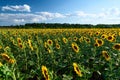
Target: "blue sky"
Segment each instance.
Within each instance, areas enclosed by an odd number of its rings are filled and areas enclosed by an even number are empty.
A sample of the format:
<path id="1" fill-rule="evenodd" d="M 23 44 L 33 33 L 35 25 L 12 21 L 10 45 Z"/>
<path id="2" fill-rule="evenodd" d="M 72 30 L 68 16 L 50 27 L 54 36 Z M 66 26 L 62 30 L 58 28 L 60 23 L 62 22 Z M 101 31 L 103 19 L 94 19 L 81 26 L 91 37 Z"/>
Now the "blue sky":
<path id="1" fill-rule="evenodd" d="M 0 25 L 16 25 L 28 23 L 42 23 L 40 22 L 49 23 L 72 23 L 77 24 L 75 23 L 82 24 L 120 24 L 120 0 L 0 0 Z"/>

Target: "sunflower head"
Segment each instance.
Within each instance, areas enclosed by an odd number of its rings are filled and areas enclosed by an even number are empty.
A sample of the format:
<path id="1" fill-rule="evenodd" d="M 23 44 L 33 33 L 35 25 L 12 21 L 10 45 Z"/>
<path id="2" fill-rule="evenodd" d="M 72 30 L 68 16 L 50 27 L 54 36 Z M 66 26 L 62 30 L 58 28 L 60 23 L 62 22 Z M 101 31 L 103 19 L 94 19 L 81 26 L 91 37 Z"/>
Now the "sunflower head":
<path id="1" fill-rule="evenodd" d="M 114 45 L 113 48 L 113 49 L 118 50 L 120 50 L 120 43 L 118 43 Z"/>
<path id="2" fill-rule="evenodd" d="M 56 45 L 56 49 L 60 49 L 60 45 L 57 43 Z"/>
<path id="3" fill-rule="evenodd" d="M 3 66 L 3 65 L 0 61 L 0 67 Z"/>
<path id="4" fill-rule="evenodd" d="M 115 36 L 113 35 L 109 35 L 107 38 L 108 41 L 113 42 L 115 41 Z"/>
<path id="5" fill-rule="evenodd" d="M 82 75 L 81 71 L 78 66 L 77 63 L 73 63 L 74 70 L 77 75 L 81 77 L 82 77 Z"/>
<path id="6" fill-rule="evenodd" d="M 17 42 L 20 43 L 22 42 L 21 38 L 17 38 Z"/>
<path id="7" fill-rule="evenodd" d="M 8 62 L 12 64 L 14 64 L 16 62 L 15 59 L 9 59 L 9 61 Z"/>
<path id="8" fill-rule="evenodd" d="M 73 50 L 77 53 L 79 52 L 79 46 L 75 43 L 73 42 L 71 45 Z"/>
<path id="9" fill-rule="evenodd" d="M 48 39 L 47 42 L 48 45 L 52 46 L 53 45 L 53 41 L 50 39 Z"/>
<path id="10" fill-rule="evenodd" d="M 43 65 L 42 64 L 42 68 L 40 69 L 42 69 L 42 73 L 45 79 L 46 80 L 50 80 L 48 73 L 47 67 Z"/>
<path id="11" fill-rule="evenodd" d="M 107 51 L 102 51 L 102 56 L 106 59 L 104 60 L 109 61 L 110 59 L 110 57 Z"/>
<path id="12" fill-rule="evenodd" d="M 19 43 L 18 45 L 20 49 L 23 49 L 24 47 L 22 43 Z"/>
<path id="13" fill-rule="evenodd" d="M 96 44 L 97 42 L 98 46 L 102 46 L 104 43 L 105 42 L 101 39 L 96 39 Z"/>
<path id="14" fill-rule="evenodd" d="M 62 39 L 64 43 L 67 43 L 68 42 L 67 38 L 63 37 Z"/>
<path id="15" fill-rule="evenodd" d="M 10 58 L 7 53 L 2 53 L 1 55 L 4 60 L 9 61 Z"/>

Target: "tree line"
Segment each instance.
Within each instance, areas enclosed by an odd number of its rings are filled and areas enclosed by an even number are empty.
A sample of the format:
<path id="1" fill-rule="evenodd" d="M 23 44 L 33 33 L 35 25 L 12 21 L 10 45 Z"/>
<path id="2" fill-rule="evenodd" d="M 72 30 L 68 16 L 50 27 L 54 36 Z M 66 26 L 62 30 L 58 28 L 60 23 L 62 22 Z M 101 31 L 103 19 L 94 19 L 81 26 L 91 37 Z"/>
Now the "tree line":
<path id="1" fill-rule="evenodd" d="M 89 24 L 73 24 L 63 23 L 65 24 L 57 23 L 27 23 L 24 25 L 16 25 L 12 26 L 14 25 L 8 26 L 0 26 L 0 28 L 18 28 L 16 29 L 24 28 L 28 29 L 29 28 L 40 28 L 42 29 L 51 28 L 57 29 L 60 28 L 58 29 L 63 28 L 119 28 L 120 26 L 120 24 L 99 24 L 95 25 Z"/>

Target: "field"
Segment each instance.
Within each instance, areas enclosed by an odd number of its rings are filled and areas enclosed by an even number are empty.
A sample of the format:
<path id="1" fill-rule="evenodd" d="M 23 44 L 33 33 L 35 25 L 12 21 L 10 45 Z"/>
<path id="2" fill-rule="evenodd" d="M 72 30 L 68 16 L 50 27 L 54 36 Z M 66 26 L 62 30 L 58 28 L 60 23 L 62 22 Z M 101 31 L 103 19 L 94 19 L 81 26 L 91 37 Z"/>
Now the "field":
<path id="1" fill-rule="evenodd" d="M 0 80 L 119 80 L 120 78 L 120 29 L 108 28 L 110 29 L 103 29 L 99 28 L 95 29 L 89 29 L 85 28 L 87 29 L 0 29 Z"/>

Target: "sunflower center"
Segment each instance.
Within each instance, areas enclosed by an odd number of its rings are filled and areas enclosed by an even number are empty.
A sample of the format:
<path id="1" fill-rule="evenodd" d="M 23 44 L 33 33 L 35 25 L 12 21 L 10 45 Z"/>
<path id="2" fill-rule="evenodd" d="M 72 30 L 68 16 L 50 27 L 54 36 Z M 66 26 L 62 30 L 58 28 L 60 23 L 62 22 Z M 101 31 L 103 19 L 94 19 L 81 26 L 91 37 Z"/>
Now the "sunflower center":
<path id="1" fill-rule="evenodd" d="M 114 45 L 115 49 L 120 49 L 120 45 L 115 45 L 115 47 Z"/>
<path id="2" fill-rule="evenodd" d="M 76 51 L 78 49 L 75 45 L 74 48 Z"/>
<path id="3" fill-rule="evenodd" d="M 102 41 L 100 40 L 97 41 L 99 42 L 97 43 L 102 44 Z"/>
<path id="4" fill-rule="evenodd" d="M 112 38 L 112 36 L 110 36 L 109 35 L 108 40 L 111 40 Z"/>

